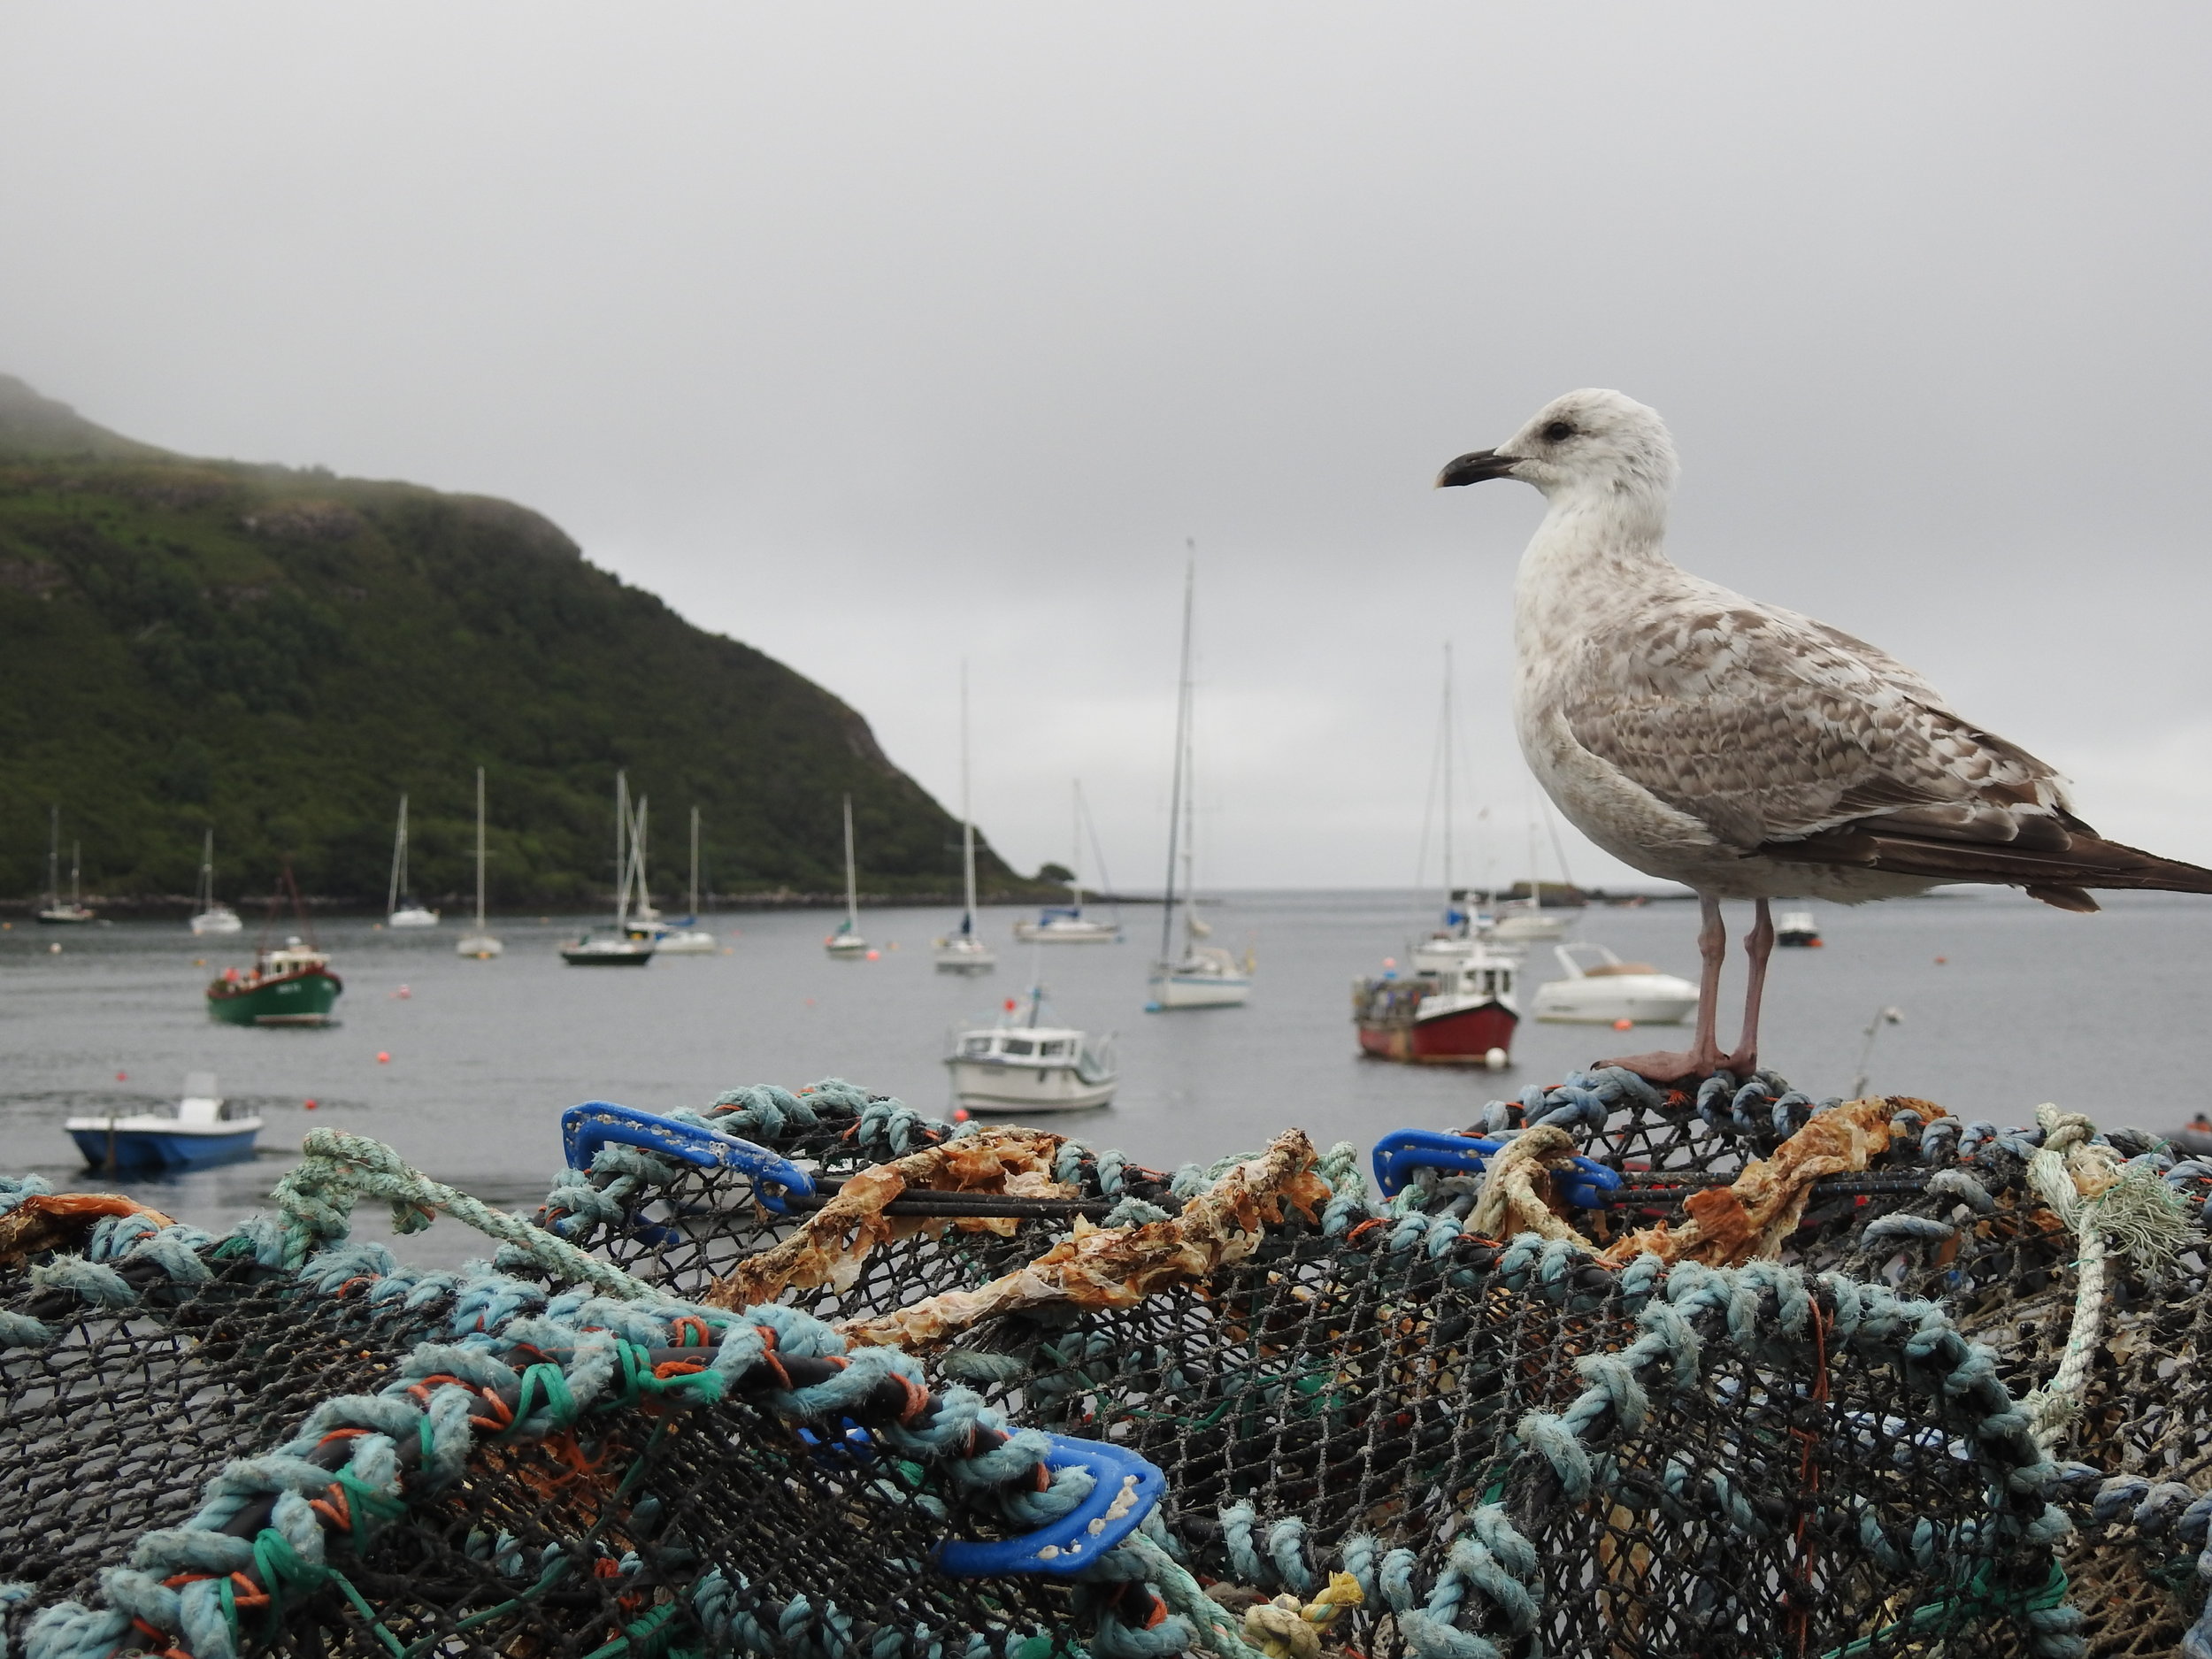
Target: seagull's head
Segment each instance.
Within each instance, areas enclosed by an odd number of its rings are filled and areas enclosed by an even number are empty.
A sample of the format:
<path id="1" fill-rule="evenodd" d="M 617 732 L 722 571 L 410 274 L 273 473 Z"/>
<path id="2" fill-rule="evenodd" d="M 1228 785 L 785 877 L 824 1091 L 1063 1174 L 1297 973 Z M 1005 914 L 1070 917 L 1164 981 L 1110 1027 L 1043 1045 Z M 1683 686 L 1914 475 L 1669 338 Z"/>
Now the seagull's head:
<path id="1" fill-rule="evenodd" d="M 1554 499 L 1571 493 L 1641 496 L 1662 505 L 1672 491 L 1678 468 L 1670 434 L 1657 412 L 1615 390 L 1581 389 L 1559 396 L 1537 412 L 1509 440 L 1494 449 L 1462 455 L 1445 466 L 1435 481 L 1438 488 L 1509 477 L 1529 482 Z"/>

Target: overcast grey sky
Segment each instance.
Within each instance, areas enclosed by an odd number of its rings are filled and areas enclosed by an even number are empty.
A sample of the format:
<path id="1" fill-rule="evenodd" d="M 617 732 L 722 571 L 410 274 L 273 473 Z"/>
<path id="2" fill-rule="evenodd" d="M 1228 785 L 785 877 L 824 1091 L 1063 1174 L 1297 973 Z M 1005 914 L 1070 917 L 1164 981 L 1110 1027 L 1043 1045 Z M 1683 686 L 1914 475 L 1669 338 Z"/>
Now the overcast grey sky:
<path id="1" fill-rule="evenodd" d="M 305 464 L 511 496 L 549 513 L 600 563 L 817 679 L 866 713 L 892 757 L 949 802 L 956 792 L 957 660 L 973 659 L 978 818 L 1017 863 L 1066 856 L 1067 779 L 1086 780 L 1120 882 L 1156 883 L 1163 849 L 1179 565 L 1187 534 L 1200 544 L 1204 879 L 1224 886 L 1405 884 L 1414 875 L 1443 641 L 1457 645 L 1472 800 L 1493 807 L 1499 874 L 1517 873 L 1528 793 L 1505 711 L 1510 572 L 1540 503 L 1520 486 L 1432 492 L 1434 470 L 1574 386 L 1617 386 L 1669 417 L 1686 462 L 1672 551 L 1689 568 L 1870 636 L 1932 677 L 1967 713 L 2069 771 L 2084 815 L 2108 834 L 2212 863 L 2212 712 L 2206 702 L 2206 518 L 2212 12 L 2185 5 L 224 5 L 0 8 L 0 365 L 119 430 L 190 452 Z M 1624 873 L 1571 841 L 1578 877 Z"/>

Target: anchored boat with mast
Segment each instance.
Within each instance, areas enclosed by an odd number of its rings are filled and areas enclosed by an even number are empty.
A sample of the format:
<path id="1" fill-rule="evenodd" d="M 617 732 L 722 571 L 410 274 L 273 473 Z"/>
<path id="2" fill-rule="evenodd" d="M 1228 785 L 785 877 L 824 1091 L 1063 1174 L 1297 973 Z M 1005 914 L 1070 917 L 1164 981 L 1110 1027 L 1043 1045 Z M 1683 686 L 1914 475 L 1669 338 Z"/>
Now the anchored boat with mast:
<path id="1" fill-rule="evenodd" d="M 82 903 L 80 887 L 81 843 L 73 841 L 71 894 L 66 902 L 60 896 L 58 889 L 58 805 L 50 808 L 50 838 L 49 876 L 45 902 L 35 913 L 35 920 L 42 925 L 85 925 L 97 920 L 96 914 Z"/>
<path id="2" fill-rule="evenodd" d="M 700 910 L 700 810 L 695 805 L 690 811 L 690 865 L 687 895 L 689 914 L 672 923 L 655 923 L 654 931 L 657 950 L 663 955 L 712 954 L 718 949 L 714 933 L 696 926 Z"/>
<path id="3" fill-rule="evenodd" d="M 486 919 L 486 808 L 484 768 L 476 768 L 476 788 L 475 906 L 473 928 L 457 944 L 457 954 L 465 957 L 482 960 L 499 956 L 504 949 L 501 941 L 488 933 Z"/>
<path id="4" fill-rule="evenodd" d="M 189 926 L 194 935 L 234 934 L 242 931 L 242 920 L 232 908 L 215 898 L 212 863 L 212 827 L 205 832 L 203 861 L 196 887 L 195 905 Z"/>
<path id="5" fill-rule="evenodd" d="M 1253 987 L 1250 958 L 1240 964 L 1226 949 L 1202 942 L 1211 932 L 1196 916 L 1194 882 L 1195 825 L 1193 716 L 1192 637 L 1195 557 L 1187 564 L 1166 883 L 1160 952 L 1148 974 L 1147 1011 L 1243 1005 Z M 1177 942 L 1178 920 L 1181 923 L 1181 945 Z M 1178 893 L 1179 857 L 1181 890 Z"/>
<path id="6" fill-rule="evenodd" d="M 280 947 L 272 948 L 266 926 L 250 970 L 227 969 L 206 987 L 205 997 L 211 1018 L 240 1025 L 319 1027 L 331 1024 L 330 1014 L 344 984 L 328 967 L 328 956 L 317 947 L 288 863 L 282 872 L 280 892 L 290 900 L 294 916 L 304 933 L 288 935 Z M 271 903 L 272 924 L 277 904 Z"/>
<path id="7" fill-rule="evenodd" d="M 1071 904 L 1044 907 L 1036 921 L 1018 920 L 1013 928 L 1016 938 L 1025 943 L 1118 943 L 1123 937 L 1118 906 L 1110 921 L 1085 917 L 1082 902 L 1084 888 L 1078 875 L 1070 879 Z M 1074 825 L 1071 869 L 1080 872 L 1087 826 L 1094 864 L 1107 892 L 1113 892 L 1094 826 L 1090 826 L 1079 780 L 1074 781 L 1072 789 Z"/>
<path id="8" fill-rule="evenodd" d="M 617 910 L 612 929 L 594 928 L 560 948 L 560 956 L 568 965 L 645 965 L 656 953 L 649 933 L 633 922 L 630 913 L 630 895 L 639 875 L 634 855 L 634 833 L 625 772 L 617 772 Z"/>
<path id="9" fill-rule="evenodd" d="M 846 916 L 836 931 L 825 941 L 825 949 L 831 956 L 844 959 L 865 958 L 870 948 L 857 927 L 856 879 L 853 821 L 850 797 L 849 794 L 843 797 L 843 816 Z"/>
<path id="10" fill-rule="evenodd" d="M 934 940 L 935 966 L 939 971 L 965 973 L 988 972 L 995 968 L 996 957 L 977 933 L 974 840 L 970 796 L 968 666 L 964 659 L 961 675 L 961 787 L 962 837 L 964 906 L 959 928 L 954 933 Z"/>
<path id="11" fill-rule="evenodd" d="M 387 924 L 393 928 L 435 927 L 440 919 L 440 911 L 422 906 L 413 896 L 409 881 L 408 795 L 403 792 L 400 799 L 387 909 Z"/>
<path id="12" fill-rule="evenodd" d="M 1392 964 L 1383 973 L 1353 981 L 1352 1014 L 1361 1048 L 1369 1056 L 1402 1063 L 1504 1065 L 1520 1016 L 1515 991 L 1520 964 L 1517 956 L 1493 945 L 1479 926 L 1470 898 L 1455 886 L 1455 733 L 1452 656 L 1448 643 L 1438 733 L 1438 764 L 1442 780 L 1442 869 L 1446 904 L 1443 927 L 1409 950 L 1411 974 L 1402 979 Z M 1425 852 L 1417 874 L 1425 874 Z"/>

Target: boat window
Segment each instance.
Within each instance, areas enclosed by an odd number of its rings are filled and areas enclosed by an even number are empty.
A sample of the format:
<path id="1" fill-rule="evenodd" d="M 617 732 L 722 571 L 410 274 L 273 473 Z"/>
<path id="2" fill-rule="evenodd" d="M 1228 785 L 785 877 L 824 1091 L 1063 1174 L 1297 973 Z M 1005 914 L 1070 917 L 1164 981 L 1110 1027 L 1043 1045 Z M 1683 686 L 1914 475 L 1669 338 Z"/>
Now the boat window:
<path id="1" fill-rule="evenodd" d="M 1039 1052 L 1045 1056 L 1065 1056 L 1070 1051 L 1071 1045 L 1067 1040 L 1056 1040 L 1043 1042 L 1040 1047 Z"/>
<path id="2" fill-rule="evenodd" d="M 1005 1052 L 1014 1055 L 1031 1055 L 1035 1051 L 1035 1046 L 1032 1040 L 1025 1038 L 1008 1038 L 1005 1043 Z"/>
<path id="3" fill-rule="evenodd" d="M 963 1052 L 968 1055 L 983 1055 L 990 1052 L 991 1040 L 989 1034 L 969 1036 L 964 1042 Z"/>

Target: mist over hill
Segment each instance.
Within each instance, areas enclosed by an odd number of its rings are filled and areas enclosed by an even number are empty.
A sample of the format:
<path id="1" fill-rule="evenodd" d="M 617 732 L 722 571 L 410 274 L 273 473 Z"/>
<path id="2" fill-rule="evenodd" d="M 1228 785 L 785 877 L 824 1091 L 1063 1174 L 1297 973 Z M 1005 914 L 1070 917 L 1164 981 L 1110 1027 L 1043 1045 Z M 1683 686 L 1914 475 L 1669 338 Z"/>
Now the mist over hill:
<path id="1" fill-rule="evenodd" d="M 43 887 L 50 804 L 61 807 L 65 878 L 71 841 L 81 841 L 86 890 L 127 900 L 192 892 L 204 830 L 216 830 L 219 892 L 266 895 L 288 859 L 306 894 L 346 904 L 383 902 L 398 795 L 410 794 L 412 885 L 426 900 L 453 902 L 472 889 L 473 769 L 487 768 L 494 906 L 596 903 L 614 884 L 613 787 L 618 767 L 651 803 L 650 869 L 656 892 L 681 898 L 691 807 L 702 810 L 704 883 L 718 895 L 823 895 L 841 888 L 841 797 L 852 795 L 864 891 L 906 897 L 957 890 L 959 825 L 883 754 L 860 713 L 754 648 L 690 626 L 658 598 L 595 566 L 541 515 L 503 501 L 304 470 L 183 457 L 106 431 L 11 377 L 0 376 L 0 898 L 27 897 Z M 978 865 L 987 894 L 1032 890 L 985 847 Z"/>

